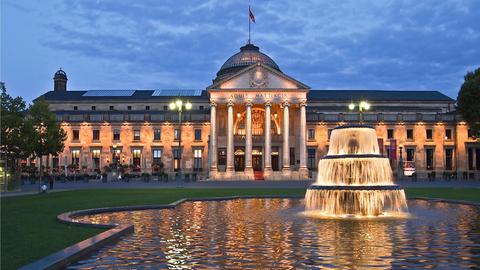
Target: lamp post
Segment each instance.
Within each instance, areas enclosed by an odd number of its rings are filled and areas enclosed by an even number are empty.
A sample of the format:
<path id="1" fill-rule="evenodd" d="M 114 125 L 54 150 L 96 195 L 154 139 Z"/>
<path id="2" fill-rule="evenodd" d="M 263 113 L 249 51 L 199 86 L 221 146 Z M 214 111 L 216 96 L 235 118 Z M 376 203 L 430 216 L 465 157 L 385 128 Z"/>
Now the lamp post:
<path id="1" fill-rule="evenodd" d="M 404 170 L 403 169 L 404 165 L 403 164 L 403 153 L 402 155 L 403 146 L 401 145 L 399 145 L 399 154 L 398 175 L 399 180 L 401 180 L 403 177 Z"/>
<path id="2" fill-rule="evenodd" d="M 362 123 L 363 121 L 363 112 L 369 110 L 370 108 L 370 104 L 366 101 L 360 101 L 358 104 L 358 105 L 352 102 L 348 105 L 348 109 L 351 111 L 355 110 L 356 107 L 358 107 L 359 113 L 359 122 Z"/>
<path id="3" fill-rule="evenodd" d="M 178 173 L 180 180 L 181 178 L 181 165 L 182 149 L 181 142 L 182 138 L 181 134 L 182 120 L 182 113 L 184 109 L 186 110 L 190 110 L 192 109 L 192 105 L 189 101 L 185 102 L 184 102 L 180 99 L 175 100 L 177 101 L 172 101 L 169 105 L 170 110 L 174 111 L 175 110 L 179 111 L 178 112 L 178 123 L 179 127 L 178 130 L 179 144 L 178 169 Z"/>

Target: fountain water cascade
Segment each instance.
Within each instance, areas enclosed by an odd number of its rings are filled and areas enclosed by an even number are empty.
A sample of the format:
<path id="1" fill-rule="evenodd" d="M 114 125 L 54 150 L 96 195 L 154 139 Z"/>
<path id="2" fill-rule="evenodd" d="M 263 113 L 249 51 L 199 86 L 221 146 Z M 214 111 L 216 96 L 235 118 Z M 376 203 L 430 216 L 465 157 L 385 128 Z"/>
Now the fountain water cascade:
<path id="1" fill-rule="evenodd" d="M 404 190 L 394 184 L 393 177 L 388 158 L 384 157 L 380 154 L 376 132 L 371 126 L 361 125 L 348 125 L 340 126 L 332 130 L 328 154 L 319 161 L 317 181 L 307 189 L 305 200 L 307 211 L 317 214 L 331 216 L 351 216 L 355 217 L 364 216 L 397 215 L 406 214 L 408 210 Z"/>

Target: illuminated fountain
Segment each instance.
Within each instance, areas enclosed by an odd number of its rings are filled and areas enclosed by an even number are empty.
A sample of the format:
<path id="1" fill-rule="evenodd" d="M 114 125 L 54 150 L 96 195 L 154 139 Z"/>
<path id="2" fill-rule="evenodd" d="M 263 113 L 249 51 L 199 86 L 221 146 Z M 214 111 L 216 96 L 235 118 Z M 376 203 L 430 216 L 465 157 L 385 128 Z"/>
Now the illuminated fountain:
<path id="1" fill-rule="evenodd" d="M 319 161 L 317 181 L 308 188 L 305 196 L 306 208 L 311 213 L 332 216 L 366 216 L 397 215 L 406 214 L 408 210 L 404 190 L 393 183 L 393 177 L 388 158 L 383 157 L 380 153 L 376 133 L 372 127 L 360 124 L 340 126 L 334 129 L 331 134 L 328 154 Z"/>

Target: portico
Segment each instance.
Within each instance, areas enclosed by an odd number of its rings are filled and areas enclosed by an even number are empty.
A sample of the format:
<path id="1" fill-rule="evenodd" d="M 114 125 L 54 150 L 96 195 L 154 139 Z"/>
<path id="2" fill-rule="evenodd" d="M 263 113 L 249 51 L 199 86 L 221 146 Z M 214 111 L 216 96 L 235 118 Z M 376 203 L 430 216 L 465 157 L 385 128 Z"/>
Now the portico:
<path id="1" fill-rule="evenodd" d="M 254 180 L 267 179 L 308 179 L 308 173 L 306 157 L 306 103 L 309 87 L 262 63 L 258 63 L 229 76 L 209 87 L 211 120 L 210 145 L 210 179 Z"/>

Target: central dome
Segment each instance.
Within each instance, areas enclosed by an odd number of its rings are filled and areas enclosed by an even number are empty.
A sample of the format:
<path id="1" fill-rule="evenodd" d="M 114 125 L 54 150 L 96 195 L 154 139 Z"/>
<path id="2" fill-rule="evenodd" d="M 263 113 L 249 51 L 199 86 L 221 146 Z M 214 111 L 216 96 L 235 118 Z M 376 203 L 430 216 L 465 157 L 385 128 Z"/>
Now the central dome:
<path id="1" fill-rule="evenodd" d="M 266 65 L 281 72 L 279 66 L 268 56 L 260 51 L 258 47 L 252 44 L 246 44 L 245 46 L 241 47 L 239 52 L 230 57 L 221 67 L 217 74 L 217 78 L 213 81 L 218 81 L 245 68 L 249 66 L 257 63 L 261 63 Z"/>

